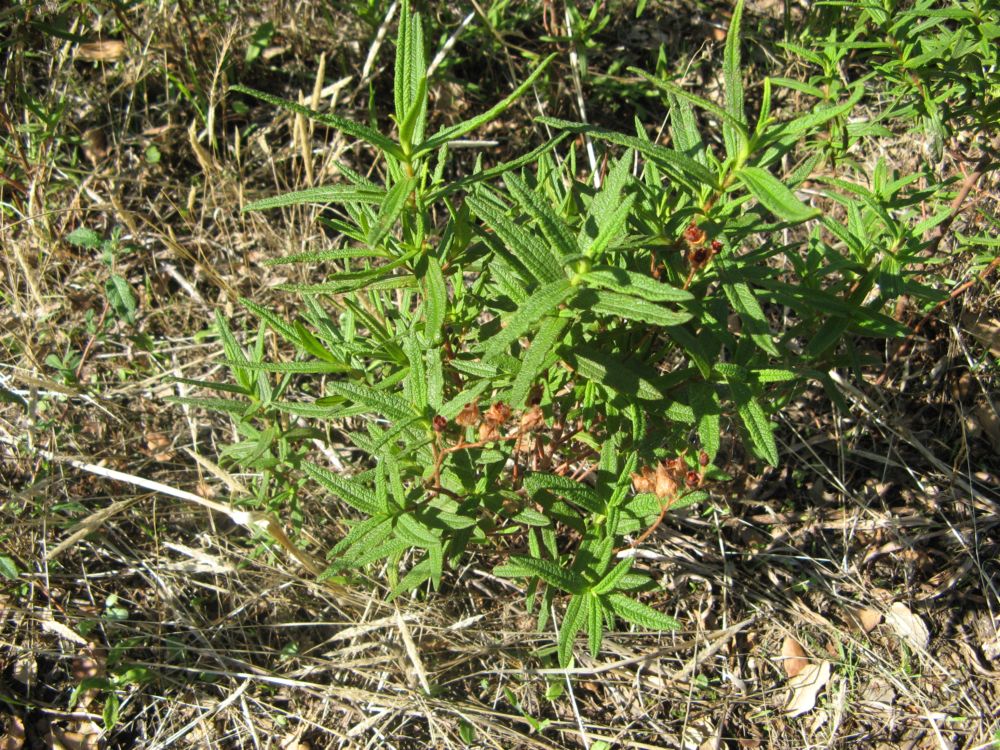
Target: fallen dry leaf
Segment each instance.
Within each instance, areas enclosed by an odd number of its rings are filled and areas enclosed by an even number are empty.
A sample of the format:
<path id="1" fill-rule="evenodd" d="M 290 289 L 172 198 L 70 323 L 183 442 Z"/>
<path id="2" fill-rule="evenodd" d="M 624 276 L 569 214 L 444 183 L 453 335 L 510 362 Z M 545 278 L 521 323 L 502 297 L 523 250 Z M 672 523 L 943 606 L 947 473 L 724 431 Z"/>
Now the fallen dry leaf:
<path id="1" fill-rule="evenodd" d="M 970 334 L 990 349 L 991 354 L 996 357 L 1000 357 L 1000 320 L 993 318 L 985 318 L 977 320 L 974 314 L 968 313 L 962 315 L 962 322 Z"/>
<path id="2" fill-rule="evenodd" d="M 37 662 L 33 654 L 27 651 L 19 652 L 15 657 L 12 668 L 12 676 L 14 680 L 29 688 L 33 687 L 36 681 L 38 671 Z"/>
<path id="3" fill-rule="evenodd" d="M 81 43 L 77 49 L 76 55 L 79 59 L 91 61 L 108 61 L 115 60 L 123 56 L 126 50 L 126 45 L 122 40 L 108 39 Z"/>
<path id="4" fill-rule="evenodd" d="M 809 664 L 794 677 L 789 680 L 789 698 L 785 708 L 785 713 L 790 717 L 798 716 L 808 712 L 815 707 L 818 694 L 827 684 L 831 675 L 831 664 L 827 661 L 823 661 L 817 664 Z"/>
<path id="5" fill-rule="evenodd" d="M 21 718 L 15 715 L 11 715 L 8 719 L 7 724 L 7 730 L 5 734 L 0 736 L 0 750 L 20 750 L 24 747 L 25 739 L 25 730 Z"/>
<path id="6" fill-rule="evenodd" d="M 930 636 L 927 626 L 921 618 L 913 613 L 903 602 L 897 602 L 892 605 L 886 617 L 886 621 L 893 629 L 899 637 L 916 650 L 925 650 L 929 644 Z"/>
<path id="7" fill-rule="evenodd" d="M 853 613 L 858 622 L 865 633 L 869 633 L 882 622 L 882 614 L 878 611 L 870 608 L 862 607 L 858 607 Z"/>
<path id="8" fill-rule="evenodd" d="M 987 404 L 981 404 L 974 409 L 969 418 L 974 420 L 976 426 L 986 435 L 996 452 L 1000 455 L 1000 416 Z"/>
<path id="9" fill-rule="evenodd" d="M 781 654 L 783 662 L 782 663 L 787 676 L 791 678 L 799 674 L 809 663 L 803 648 L 795 639 L 790 636 L 786 636 L 783 642 Z"/>

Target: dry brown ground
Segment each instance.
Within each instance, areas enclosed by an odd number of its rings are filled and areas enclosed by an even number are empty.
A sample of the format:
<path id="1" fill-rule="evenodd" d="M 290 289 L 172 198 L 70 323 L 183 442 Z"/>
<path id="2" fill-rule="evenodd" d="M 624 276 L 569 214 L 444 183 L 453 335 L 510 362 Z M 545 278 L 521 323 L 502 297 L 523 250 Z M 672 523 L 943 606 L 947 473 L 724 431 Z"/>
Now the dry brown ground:
<path id="1" fill-rule="evenodd" d="M 385 607 L 383 580 L 344 596 L 326 589 L 292 559 L 219 512 L 107 475 L 112 470 L 226 503 L 238 503 L 240 479 L 216 470 L 213 460 L 233 434 L 225 419 L 163 401 L 184 391 L 167 376 L 225 380 L 219 345 L 205 333 L 217 308 L 241 326 L 240 294 L 281 306 L 292 301 L 268 290 L 281 279 L 262 259 L 320 246 L 324 239 L 308 210 L 287 211 L 281 219 L 238 212 L 247 199 L 329 180 L 336 158 L 364 167 L 366 155 L 327 132 L 257 106 L 243 114 L 224 96 L 229 74 L 292 97 L 314 92 L 320 55 L 326 55 L 321 100 L 344 114 L 365 117 L 370 83 L 376 100 L 389 94 L 384 56 L 362 77 L 374 30 L 344 10 L 272 1 L 255 9 L 177 5 L 101 9 L 105 28 L 121 13 L 124 40 L 83 47 L 48 35 L 36 23 L 52 20 L 51 10 L 29 5 L 4 53 L 4 125 L 22 130 L 4 155 L 2 382 L 27 404 L 0 403 L 0 552 L 21 574 L 0 586 L 0 748 L 464 747 L 463 726 L 474 728 L 477 747 L 787 748 L 808 747 L 988 748 L 1000 745 L 1000 426 L 997 371 L 997 291 L 976 286 L 941 311 L 912 349 L 894 360 L 885 384 L 844 382 L 846 409 L 836 409 L 819 393 L 806 393 L 782 416 L 785 466 L 759 475 L 732 450 L 736 482 L 703 508 L 670 518 L 642 547 L 641 561 L 664 585 L 660 605 L 685 624 L 677 634 L 613 633 L 596 662 L 582 653 L 570 676 L 553 668 L 551 633 L 536 633 L 517 589 L 490 576 L 491 559 L 472 559 L 434 595 Z M 541 46 L 528 30 L 494 50 L 457 46 L 460 59 L 435 93 L 441 118 L 476 110 L 524 69 L 520 49 Z M 626 50 L 665 41 L 697 62 L 712 59 L 715 15 L 677 2 L 643 25 L 623 22 L 613 32 Z M 86 321 L 115 320 L 102 292 L 110 270 L 98 251 L 71 246 L 63 238 L 80 225 L 121 241 L 115 268 L 138 292 L 137 326 L 118 321 L 96 335 Z M 297 539 L 319 556 L 344 531 L 335 506 L 315 495 L 300 507 Z M 533 96 L 490 136 L 513 153 L 535 138 Z M 88 689 L 71 708 L 71 692 L 93 676 L 118 680 L 120 723 L 106 736 L 99 731 L 107 693 Z M 241 62 L 251 33 L 269 19 L 278 30 L 254 67 Z M 551 89 L 535 93 L 572 117 L 573 94 L 556 77 Z M 70 349 L 80 354 L 72 382 L 45 361 Z M 996 210 L 996 185 L 986 179 L 972 193 L 977 210 Z M 46 127 L 24 97 L 50 113 L 64 106 Z M 786 711 L 790 692 L 806 703 L 800 716 Z M 962 279 L 970 260 L 955 258 L 952 277 Z M 143 669 L 149 680 L 131 683 L 129 669 Z M 819 693 L 809 707 L 809 682 Z"/>

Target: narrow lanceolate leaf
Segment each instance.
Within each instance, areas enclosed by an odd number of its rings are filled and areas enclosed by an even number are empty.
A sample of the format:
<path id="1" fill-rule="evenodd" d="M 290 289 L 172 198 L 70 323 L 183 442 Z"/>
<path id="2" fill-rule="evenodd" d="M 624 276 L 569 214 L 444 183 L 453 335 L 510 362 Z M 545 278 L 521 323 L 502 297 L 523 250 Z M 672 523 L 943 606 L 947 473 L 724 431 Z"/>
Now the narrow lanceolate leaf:
<path id="1" fill-rule="evenodd" d="M 723 133 L 728 156 L 740 164 L 746 155 L 747 138 L 745 127 L 744 97 L 742 77 L 740 66 L 741 21 L 743 9 L 743 0 L 739 0 L 734 8 L 726 40 L 724 53 L 723 70 L 725 85 L 726 111 L 737 122 L 744 124 L 744 128 L 735 127 L 727 121 L 723 121 Z"/>
<path id="2" fill-rule="evenodd" d="M 595 299 L 589 309 L 599 314 L 608 315 L 632 321 L 640 321 L 654 325 L 665 326 L 679 325 L 691 319 L 691 313 L 671 310 L 644 299 L 614 292 L 604 291 L 597 291 L 595 295 Z"/>
<path id="3" fill-rule="evenodd" d="M 411 333 L 404 343 L 403 348 L 409 362 L 409 370 L 406 382 L 408 396 L 411 403 L 418 412 L 423 412 L 428 404 L 428 390 L 423 348 L 420 344 L 415 334 Z"/>
<path id="4" fill-rule="evenodd" d="M 537 321 L 557 308 L 574 290 L 568 279 L 564 278 L 537 289 L 521 307 L 506 320 L 506 326 L 486 341 L 483 347 L 484 356 L 488 359 L 505 352 L 510 345 L 523 334 Z"/>
<path id="5" fill-rule="evenodd" d="M 244 206 L 243 211 L 260 211 L 273 208 L 305 204 L 356 203 L 379 204 L 385 199 L 385 190 L 380 188 L 350 185 L 335 185 L 333 186 L 321 186 L 279 195 L 251 202 Z"/>
<path id="6" fill-rule="evenodd" d="M 560 590 L 571 593 L 581 591 L 586 582 L 580 577 L 561 567 L 555 562 L 549 560 L 519 556 L 512 556 L 507 564 L 497 566 L 493 572 L 497 577 L 518 578 L 537 577 L 554 587 Z"/>
<path id="7" fill-rule="evenodd" d="M 866 87 L 862 84 L 856 84 L 849 98 L 840 104 L 816 110 L 781 125 L 776 130 L 776 134 L 781 137 L 796 136 L 809 132 L 820 125 L 834 118 L 845 115 L 851 111 L 864 94 Z"/>
<path id="8" fill-rule="evenodd" d="M 424 332 L 427 339 L 432 345 L 440 344 L 448 298 L 446 285 L 439 262 L 435 257 L 429 257 L 427 263 L 427 270 L 423 280 L 425 298 L 424 307 L 425 325 Z"/>
<path id="9" fill-rule="evenodd" d="M 547 243 L 510 219 L 491 202 L 477 193 L 466 197 L 466 201 L 473 213 L 485 222 L 496 234 L 513 256 L 536 281 L 541 282 L 554 281 L 565 276 L 562 263 L 549 247 Z"/>
<path id="10" fill-rule="evenodd" d="M 397 39 L 397 48 L 395 61 L 394 82 L 395 116 L 400 128 L 400 140 L 405 150 L 409 150 L 410 142 L 422 140 L 426 110 L 426 66 L 420 13 L 412 12 L 408 1 L 404 0 L 401 11 Z"/>
<path id="11" fill-rule="evenodd" d="M 385 510 L 384 504 L 380 503 L 375 493 L 371 490 L 350 479 L 335 474 L 313 463 L 307 461 L 302 464 L 303 471 L 320 485 L 356 509 L 368 515 L 373 516 Z"/>
<path id="12" fill-rule="evenodd" d="M 744 383 L 734 380 L 728 381 L 739 414 L 752 444 L 755 453 L 773 466 L 777 466 L 779 458 L 776 444 L 770 423 L 764 410 L 751 391 Z"/>
<path id="13" fill-rule="evenodd" d="M 397 47 L 395 60 L 394 81 L 395 114 L 398 122 L 402 122 L 416 98 L 419 82 L 425 77 L 426 67 L 424 59 L 422 28 L 420 14 L 412 11 L 408 1 L 404 0 L 400 13 L 397 38 Z"/>
<path id="14" fill-rule="evenodd" d="M 772 340 L 770 329 L 766 317 L 760 304 L 750 287 L 744 281 L 733 283 L 724 283 L 723 288 L 734 309 L 740 316 L 746 329 L 755 343 L 763 350 L 775 357 L 780 356 L 778 351 Z"/>
<path id="15" fill-rule="evenodd" d="M 511 194 L 523 210 L 536 221 L 543 235 L 555 251 L 558 258 L 577 255 L 579 249 L 569 229 L 565 223 L 539 193 L 532 191 L 526 183 L 514 173 L 505 174 L 504 180 Z"/>
<path id="16" fill-rule="evenodd" d="M 693 300 L 693 295 L 689 292 L 659 281 L 645 275 L 619 268 L 605 266 L 595 268 L 584 274 L 583 278 L 588 285 L 596 286 L 613 291 L 642 298 L 654 302 L 681 302 Z"/>
<path id="17" fill-rule="evenodd" d="M 716 104 L 694 94 L 684 89 L 673 82 L 655 77 L 638 68 L 628 68 L 629 71 L 639 75 L 658 88 L 678 98 L 684 99 L 716 116 L 725 124 L 745 132 L 745 125 L 741 120 L 736 118 L 725 109 Z"/>
<path id="18" fill-rule="evenodd" d="M 573 643 L 577 634 L 586 622 L 591 597 L 587 594 L 580 594 L 571 598 L 559 630 L 558 651 L 559 665 L 564 668 L 569 666 L 572 656 Z"/>
<path id="19" fill-rule="evenodd" d="M 552 351 L 562 332 L 569 323 L 569 319 L 557 317 L 548 317 L 541 325 L 522 361 L 510 393 L 510 405 L 516 407 L 523 406 L 526 399 L 536 378 L 543 369 L 546 361 Z"/>
<path id="20" fill-rule="evenodd" d="M 620 360 L 610 355 L 585 347 L 578 347 L 564 354 L 567 362 L 580 377 L 603 385 L 627 397 L 651 400 L 662 400 L 664 395 L 651 378 L 641 374 Z"/>
<path id="21" fill-rule="evenodd" d="M 710 460 L 714 459 L 719 449 L 721 430 L 721 404 L 713 384 L 704 381 L 689 383 L 688 388 L 690 404 L 694 411 L 701 448 L 706 452 Z"/>
<path id="22" fill-rule="evenodd" d="M 598 139 L 635 149 L 648 158 L 670 169 L 671 173 L 679 177 L 683 177 L 685 182 L 695 188 L 704 185 L 715 186 L 717 180 L 715 175 L 705 166 L 686 155 L 672 149 L 652 143 L 648 140 L 589 125 L 547 117 L 539 117 L 537 121 L 555 128 L 573 133 L 584 133 Z"/>
<path id="23" fill-rule="evenodd" d="M 603 514 L 606 510 L 605 502 L 593 488 L 564 476 L 538 472 L 528 475 L 524 482 L 524 487 L 532 497 L 541 490 L 547 490 L 562 496 L 579 505 L 592 513 Z"/>
<path id="24" fill-rule="evenodd" d="M 591 247 L 600 235 L 609 230 L 609 225 L 621 221 L 616 215 L 622 211 L 621 192 L 628 179 L 634 159 L 632 151 L 627 151 L 622 157 L 613 163 L 606 176 L 600 191 L 594 197 L 577 235 L 576 241 L 581 253 L 593 255 L 597 254 L 597 250 L 591 251 Z M 634 196 L 629 196 L 626 199 L 630 204 Z"/>
<path id="25" fill-rule="evenodd" d="M 361 405 L 371 411 L 393 420 L 404 420 L 414 416 L 414 412 L 405 400 L 396 395 L 376 390 L 369 386 L 352 383 L 336 382 L 330 382 L 325 385 L 329 392 Z"/>
<path id="26" fill-rule="evenodd" d="M 674 630 L 679 629 L 680 623 L 672 617 L 665 615 L 654 609 L 622 594 L 612 593 L 605 598 L 607 602 L 616 615 L 629 622 L 651 630 Z"/>
<path id="27" fill-rule="evenodd" d="M 588 644 L 591 656 L 596 659 L 599 654 L 603 638 L 603 608 L 600 601 L 596 596 L 588 595 L 587 610 L 587 618 Z"/>
<path id="28" fill-rule="evenodd" d="M 627 558 L 622 560 L 610 571 L 609 571 L 599 583 L 593 587 L 592 592 L 595 594 L 602 595 L 614 591 L 618 584 L 631 569 L 633 559 Z"/>
<path id="29" fill-rule="evenodd" d="M 305 373 L 349 373 L 362 374 L 351 366 L 339 362 L 319 360 L 321 361 L 287 362 L 225 362 L 230 366 L 240 366 L 253 371 L 300 374 Z"/>
<path id="30" fill-rule="evenodd" d="M 392 229 L 403 210 L 409 197 L 416 185 L 415 177 L 409 177 L 393 186 L 388 192 L 378 214 L 376 221 L 372 226 L 366 238 L 366 244 L 372 248 L 377 248 L 384 238 Z"/>
<path id="31" fill-rule="evenodd" d="M 424 153 L 433 152 L 448 142 L 459 138 L 477 128 L 492 121 L 509 107 L 528 90 L 547 67 L 559 53 L 553 53 L 542 61 L 539 65 L 519 87 L 507 97 L 485 112 L 469 120 L 442 129 L 426 141 L 418 146 L 414 155 L 419 156 Z"/>
<path id="32" fill-rule="evenodd" d="M 636 195 L 631 193 L 621 202 L 603 224 L 597 237 L 587 247 L 584 252 L 592 258 L 599 258 L 614 240 L 620 236 L 627 223 Z"/>
<path id="33" fill-rule="evenodd" d="M 782 183 L 767 171 L 759 167 L 745 166 L 736 173 L 737 177 L 763 206 L 780 218 L 792 222 L 803 222 L 820 214 L 818 210 L 807 206 L 801 201 Z"/>
<path id="34" fill-rule="evenodd" d="M 333 115 L 320 113 L 298 104 L 246 86 L 234 85 L 230 90 L 249 95 L 273 105 L 322 123 L 353 137 L 366 142 L 384 152 L 391 154 L 397 158 L 402 159 L 403 155 L 399 146 L 390 139 L 370 127 Z"/>

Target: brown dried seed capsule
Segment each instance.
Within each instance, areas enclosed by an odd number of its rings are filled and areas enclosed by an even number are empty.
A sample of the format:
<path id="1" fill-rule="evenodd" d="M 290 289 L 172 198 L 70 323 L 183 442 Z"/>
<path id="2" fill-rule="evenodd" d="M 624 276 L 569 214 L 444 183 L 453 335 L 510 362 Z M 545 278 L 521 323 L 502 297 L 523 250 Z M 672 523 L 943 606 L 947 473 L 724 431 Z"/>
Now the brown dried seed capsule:
<path id="1" fill-rule="evenodd" d="M 433 419 L 433 427 L 436 432 L 443 432 L 447 426 L 448 422 L 446 418 L 440 415 L 436 415 Z"/>
<path id="2" fill-rule="evenodd" d="M 666 465 L 662 463 L 657 466 L 655 477 L 655 494 L 659 499 L 672 498 L 676 495 L 677 488 L 677 484 Z"/>
<path id="3" fill-rule="evenodd" d="M 486 421 L 495 425 L 499 425 L 504 423 L 510 418 L 511 412 L 510 408 L 502 401 L 498 401 L 491 406 L 487 411 L 484 417 Z"/>
<path id="4" fill-rule="evenodd" d="M 652 493 L 655 489 L 655 476 L 653 471 L 647 466 L 641 469 L 639 473 L 632 473 L 631 476 L 636 492 L 641 493 Z"/>
<path id="5" fill-rule="evenodd" d="M 722 243 L 718 240 L 713 240 L 711 243 L 711 248 L 714 253 L 719 253 L 723 248 Z"/>
<path id="6" fill-rule="evenodd" d="M 470 403 L 465 406 L 455 418 L 455 422 L 461 426 L 470 426 L 474 425 L 479 421 L 480 413 L 476 403 Z"/>
<path id="7" fill-rule="evenodd" d="M 685 238 L 690 244 L 695 246 L 700 245 L 706 240 L 706 232 L 695 223 L 691 222 L 687 229 L 685 230 L 684 235 Z"/>
<path id="8" fill-rule="evenodd" d="M 699 452 L 698 460 L 699 464 L 703 467 L 707 466 L 710 462 L 710 456 L 704 451 Z"/>
<path id="9" fill-rule="evenodd" d="M 686 475 L 685 480 L 686 485 L 690 488 L 698 487 L 701 482 L 701 476 L 698 471 L 693 470 L 689 470 Z"/>
<path id="10" fill-rule="evenodd" d="M 544 415 L 540 407 L 535 405 L 523 413 L 519 422 L 519 426 L 522 432 L 530 432 L 544 426 Z"/>
<path id="11" fill-rule="evenodd" d="M 500 434 L 496 424 L 486 421 L 485 421 L 479 425 L 479 439 L 484 442 L 497 440 L 500 438 Z"/>
<path id="12" fill-rule="evenodd" d="M 692 267 L 697 269 L 702 267 L 707 263 L 711 256 L 710 251 L 704 247 L 696 247 L 691 249 L 688 255 L 688 262 Z"/>

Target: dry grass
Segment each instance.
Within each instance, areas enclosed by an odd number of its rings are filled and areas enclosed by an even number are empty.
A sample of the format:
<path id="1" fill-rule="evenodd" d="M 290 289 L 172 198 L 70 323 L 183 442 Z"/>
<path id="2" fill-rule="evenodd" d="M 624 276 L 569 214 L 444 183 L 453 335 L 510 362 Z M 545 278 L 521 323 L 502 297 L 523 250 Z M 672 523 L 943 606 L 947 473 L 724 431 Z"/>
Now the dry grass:
<path id="1" fill-rule="evenodd" d="M 29 24 L 48 17 L 40 5 L 16 22 L 4 54 L 4 124 L 21 136 L 5 138 L 0 236 L 4 266 L 0 384 L 25 402 L 0 404 L 0 548 L 22 575 L 0 581 L 0 706 L 4 747 L 182 748 L 463 747 L 470 727 L 480 747 L 745 748 L 839 747 L 988 748 L 1000 742 L 1000 520 L 1000 426 L 997 370 L 983 365 L 1000 294 L 977 285 L 943 310 L 914 347 L 894 361 L 885 384 L 844 383 L 845 409 L 835 409 L 818 393 L 806 393 L 783 414 L 786 465 L 757 477 L 732 449 L 733 486 L 709 507 L 670 517 L 636 554 L 664 586 L 658 605 L 686 625 L 675 634 L 610 633 L 596 662 L 584 655 L 569 673 L 555 669 L 553 636 L 536 632 L 517 589 L 487 574 L 494 561 L 474 558 L 432 596 L 385 605 L 386 583 L 376 570 L 368 588 L 348 591 L 318 583 L 307 567 L 256 531 L 255 520 L 103 475 L 96 466 L 167 485 L 235 510 L 245 502 L 240 481 L 212 463 L 233 432 L 226 420 L 163 401 L 185 391 L 167 376 L 224 380 L 220 348 L 205 332 L 216 309 L 240 323 L 239 294 L 281 306 L 289 301 L 269 290 L 287 270 L 262 267 L 263 258 L 325 246 L 313 213 L 298 208 L 276 217 L 238 212 L 253 197 L 329 181 L 339 159 L 363 169 L 367 156 L 335 135 L 259 107 L 243 114 L 224 94 L 232 76 L 364 118 L 370 83 L 376 100 L 389 94 L 383 57 L 365 67 L 380 25 L 325 6 L 271 1 L 254 8 L 142 6 L 120 15 L 122 42 L 81 48 Z M 498 40 L 481 31 L 482 59 L 460 41 L 437 96 L 442 118 L 473 110 L 519 75 L 522 48 L 540 44 L 527 36 Z M 725 17 L 664 4 L 652 19 L 672 18 L 676 26 L 621 24 L 620 41 L 665 34 L 694 60 L 711 59 L 711 28 Z M 131 283 L 140 300 L 136 327 L 117 321 L 102 292 L 110 271 L 99 250 L 70 246 L 64 237 L 80 225 L 120 239 L 114 269 Z M 781 654 L 786 638 L 798 642 L 811 664 L 831 663 L 832 675 L 815 708 L 796 718 L 785 714 L 789 679 Z M 339 509 L 315 495 L 303 498 L 295 540 L 319 557 L 344 533 Z M 101 731 L 106 692 L 88 688 L 71 707 L 73 689 L 95 676 L 117 680 L 121 719 L 111 733 Z M 499 135 L 497 154 L 533 139 L 531 100 Z M 902 603 L 929 628 L 928 645 L 907 641 L 891 605 Z M 996 209 L 996 183 L 983 180 L 959 226 Z M 252 33 L 268 20 L 278 31 L 253 67 L 241 61 Z M 557 80 L 536 95 L 572 116 L 576 94 Z M 46 358 L 77 352 L 61 374 Z M 951 274 L 964 280 L 969 259 L 955 258 Z M 277 509 L 290 534 L 296 517 Z M 116 25 L 112 14 L 86 28 Z"/>

